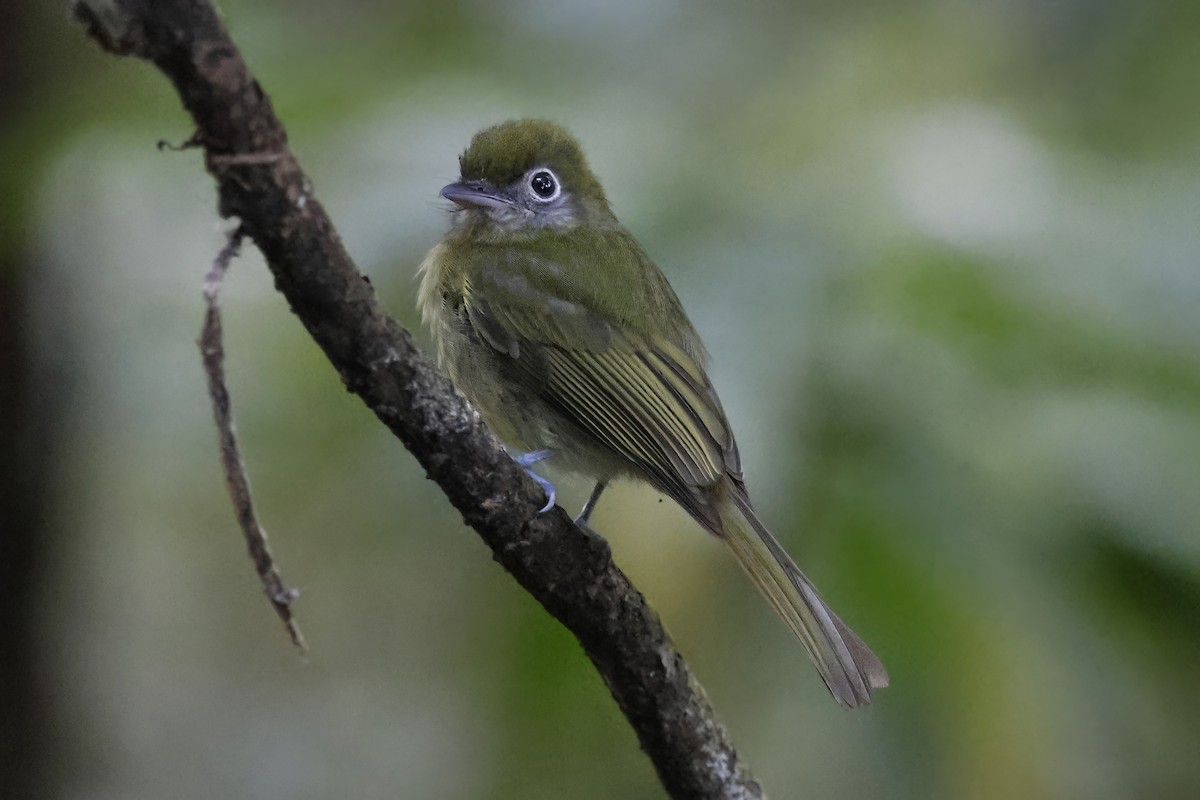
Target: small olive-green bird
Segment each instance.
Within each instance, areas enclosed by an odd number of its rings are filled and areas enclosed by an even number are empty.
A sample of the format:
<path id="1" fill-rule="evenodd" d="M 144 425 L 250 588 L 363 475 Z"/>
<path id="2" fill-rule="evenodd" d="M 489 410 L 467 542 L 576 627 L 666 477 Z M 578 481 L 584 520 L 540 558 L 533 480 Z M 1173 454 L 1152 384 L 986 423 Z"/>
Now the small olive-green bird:
<path id="1" fill-rule="evenodd" d="M 835 615 L 753 510 L 744 483 L 737 446 L 717 395 L 706 373 L 707 352 L 665 277 L 611 211 L 604 192 L 574 138 L 555 124 L 537 120 L 508 121 L 477 133 L 460 159 L 460 180 L 443 188 L 440 195 L 456 204 L 451 229 L 421 265 L 420 309 L 435 338 L 441 365 L 495 433 L 511 447 L 526 453 L 517 460 L 526 467 L 551 455 L 562 467 L 594 478 L 596 487 L 577 521 L 584 525 L 607 483 L 618 478 L 641 479 L 675 500 L 705 529 L 726 543 L 744 570 L 805 647 L 833 696 L 848 708 L 870 703 L 873 690 L 888 685 L 886 670 L 864 642 Z M 534 475 L 547 490 L 549 508 L 555 501 L 551 484 Z"/>

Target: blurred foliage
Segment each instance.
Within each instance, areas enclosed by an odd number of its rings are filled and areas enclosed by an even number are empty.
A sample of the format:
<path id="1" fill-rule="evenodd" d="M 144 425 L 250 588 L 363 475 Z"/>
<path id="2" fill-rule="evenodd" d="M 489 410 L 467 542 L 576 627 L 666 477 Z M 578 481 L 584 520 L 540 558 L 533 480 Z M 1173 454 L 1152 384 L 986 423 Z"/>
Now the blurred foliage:
<path id="1" fill-rule="evenodd" d="M 220 7 L 353 254 L 401 321 L 416 329 L 413 269 L 446 225 L 437 194 L 473 131 L 506 117 L 533 115 L 561 120 L 580 136 L 620 215 L 668 273 L 713 353 L 713 374 L 738 433 L 757 504 L 833 604 L 886 661 L 894 683 L 866 713 L 845 714 L 831 702 L 797 646 L 712 540 L 648 490 L 620 486 L 593 519 L 667 624 L 773 797 L 1193 797 L 1200 793 L 1200 277 L 1200 5 L 1187 0 L 836 2 L 350 2 L 231 0 Z M 44 597 L 42 665 L 53 697 L 55 782 L 62 796 L 83 798 L 236 797 L 661 797 L 661 790 L 624 721 L 575 643 L 505 576 L 398 444 L 345 392 L 249 254 L 236 264 L 224 296 L 232 388 L 251 473 L 284 575 L 305 592 L 297 609 L 313 653 L 299 664 L 258 590 L 225 500 L 194 339 L 200 323 L 199 283 L 219 245 L 211 186 L 195 152 L 159 153 L 153 145 L 191 133 L 168 84 L 147 65 L 103 57 L 55 4 L 19 3 L 28 34 L 19 41 L 37 100 L 1 127 L 3 247 L 28 250 L 27 324 L 42 368 L 66 376 L 48 518 L 55 541 Z M 580 503 L 588 488 L 565 477 L 561 497 Z"/>

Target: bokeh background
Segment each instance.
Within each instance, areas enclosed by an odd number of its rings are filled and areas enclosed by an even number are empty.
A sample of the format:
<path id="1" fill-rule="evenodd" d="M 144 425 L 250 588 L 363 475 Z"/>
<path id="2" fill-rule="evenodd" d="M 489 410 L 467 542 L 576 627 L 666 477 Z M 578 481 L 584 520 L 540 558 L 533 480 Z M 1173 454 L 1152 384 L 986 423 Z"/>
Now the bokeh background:
<path id="1" fill-rule="evenodd" d="M 1200 8 L 1193 0 L 787 2 L 226 0 L 221 13 L 290 130 L 293 145 L 357 261 L 404 325 L 416 329 L 414 268 L 447 224 L 438 189 L 457 174 L 456 157 L 475 130 L 511 116 L 558 119 L 582 139 L 618 213 L 669 275 L 713 354 L 713 375 L 737 431 L 758 507 L 825 594 L 889 665 L 893 684 L 868 711 L 848 714 L 831 701 L 798 646 L 713 540 L 652 492 L 624 486 L 608 494 L 593 521 L 669 627 L 757 775 L 775 798 L 1190 798 L 1200 796 Z M 103 56 L 58 3 L 8 0 L 0 14 L 0 694 L 0 796 L 7 798 L 658 798 L 663 794 L 633 735 L 574 641 L 507 577 L 413 461 L 342 386 L 281 300 L 253 250 L 235 264 L 224 294 L 231 388 L 259 506 L 286 578 L 304 592 L 297 608 L 312 654 L 301 662 L 262 598 L 224 492 L 198 354 L 202 277 L 222 241 L 211 184 L 196 153 L 155 149 L 192 132 L 168 83 L 149 65 Z M 588 488 L 566 477 L 559 495 L 573 509 Z"/>

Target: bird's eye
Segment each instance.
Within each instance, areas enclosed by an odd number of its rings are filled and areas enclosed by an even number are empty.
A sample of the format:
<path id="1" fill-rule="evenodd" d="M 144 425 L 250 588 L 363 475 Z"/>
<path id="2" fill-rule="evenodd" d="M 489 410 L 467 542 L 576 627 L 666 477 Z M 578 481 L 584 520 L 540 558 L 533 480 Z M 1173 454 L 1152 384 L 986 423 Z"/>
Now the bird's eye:
<path id="1" fill-rule="evenodd" d="M 536 197 L 542 201 L 548 201 L 553 199 L 559 194 L 559 186 L 557 181 L 552 173 L 546 170 L 540 170 L 532 175 L 529 182 L 529 186 Z"/>

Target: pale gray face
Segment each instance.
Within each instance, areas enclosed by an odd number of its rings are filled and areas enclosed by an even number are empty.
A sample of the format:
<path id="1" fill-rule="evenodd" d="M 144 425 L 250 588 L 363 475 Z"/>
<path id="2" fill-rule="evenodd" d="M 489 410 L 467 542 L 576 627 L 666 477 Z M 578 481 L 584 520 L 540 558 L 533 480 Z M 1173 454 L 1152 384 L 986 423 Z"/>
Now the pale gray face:
<path id="1" fill-rule="evenodd" d="M 473 225 L 481 223 L 505 230 L 552 227 L 570 228 L 580 220 L 573 197 L 552 169 L 546 166 L 537 166 L 527 171 L 519 180 L 507 186 L 494 187 L 482 180 L 461 181 L 442 188 L 441 195 L 459 206 L 456 210 L 466 217 L 463 221 Z"/>

